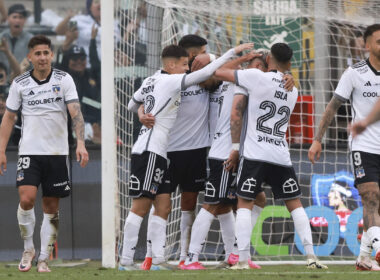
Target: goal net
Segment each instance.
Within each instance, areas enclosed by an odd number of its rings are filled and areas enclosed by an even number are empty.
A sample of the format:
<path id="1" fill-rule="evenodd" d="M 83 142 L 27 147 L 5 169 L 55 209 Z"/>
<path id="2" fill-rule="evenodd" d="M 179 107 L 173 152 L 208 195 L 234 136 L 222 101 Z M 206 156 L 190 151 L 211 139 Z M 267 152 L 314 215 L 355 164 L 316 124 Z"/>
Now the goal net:
<path id="1" fill-rule="evenodd" d="M 124 221 L 132 202 L 128 197 L 128 188 L 131 148 L 137 137 L 140 126 L 137 117 L 126 110 L 128 102 L 143 80 L 160 68 L 160 54 L 163 47 L 178 42 L 184 34 L 198 34 L 208 40 L 207 51 L 218 56 L 241 42 L 255 42 L 255 48 L 270 48 L 273 43 L 286 42 L 291 46 L 294 52 L 291 71 L 299 91 L 299 98 L 291 118 L 287 136 L 293 162 L 303 194 L 301 199 L 311 222 L 316 255 L 339 259 L 351 258 L 359 252 L 357 236 L 362 230 L 362 214 L 360 197 L 354 187 L 347 142 L 347 125 L 350 121 L 351 110 L 348 103 L 340 108 L 325 136 L 323 153 L 319 162 L 312 166 L 307 159 L 307 153 L 326 105 L 330 99 L 345 68 L 367 58 L 362 35 L 365 27 L 374 23 L 380 11 L 380 2 L 375 0 L 316 0 L 312 1 L 300 0 L 185 0 L 114 0 L 113 17 L 101 20 L 113 21 L 114 29 L 102 32 L 114 32 L 115 43 L 114 56 L 114 85 L 115 89 L 114 112 L 105 112 L 115 116 L 117 147 L 116 157 L 111 155 L 117 163 L 116 230 L 113 236 L 116 241 L 116 260 L 121 251 Z M 252 233 L 252 257 L 259 259 L 302 259 L 303 249 L 301 241 L 295 233 L 292 220 L 283 203 L 273 199 L 269 186 L 263 186 L 267 197 L 267 203 Z M 177 192 L 173 197 L 173 209 L 168 222 L 166 251 L 168 259 L 179 259 L 179 244 L 180 198 Z M 213 261 L 219 259 L 224 252 L 218 221 L 214 220 L 200 259 Z M 145 227 L 142 228 L 135 258 L 143 259 L 145 252 Z M 202 194 L 197 203 L 203 203 Z M 109 1 L 103 1 L 103 7 Z M 109 122 L 102 126 L 111 126 Z"/>

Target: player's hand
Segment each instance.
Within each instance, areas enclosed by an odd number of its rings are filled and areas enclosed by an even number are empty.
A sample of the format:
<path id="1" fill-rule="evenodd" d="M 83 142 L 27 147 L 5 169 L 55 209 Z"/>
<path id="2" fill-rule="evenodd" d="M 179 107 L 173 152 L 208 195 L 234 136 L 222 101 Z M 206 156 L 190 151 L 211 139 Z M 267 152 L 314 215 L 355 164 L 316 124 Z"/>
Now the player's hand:
<path id="1" fill-rule="evenodd" d="M 98 29 L 95 24 L 93 24 L 91 34 L 91 39 L 95 39 L 98 33 Z"/>
<path id="2" fill-rule="evenodd" d="M 87 164 L 89 160 L 89 156 L 84 144 L 84 142 L 78 142 L 77 145 L 76 154 L 76 158 L 77 162 L 80 162 L 80 166 L 83 167 L 85 167 Z"/>
<path id="3" fill-rule="evenodd" d="M 348 131 L 351 133 L 352 137 L 353 138 L 354 138 L 358 135 L 362 133 L 367 128 L 367 124 L 365 120 L 362 120 L 348 125 Z"/>
<path id="4" fill-rule="evenodd" d="M 319 160 L 322 149 L 322 146 L 320 142 L 316 140 L 314 140 L 310 148 L 309 149 L 308 153 L 308 157 L 312 164 L 316 163 L 315 162 L 315 156 L 317 161 L 318 160 Z"/>
<path id="5" fill-rule="evenodd" d="M 255 58 L 260 57 L 263 55 L 260 53 L 258 53 L 254 51 L 252 51 L 246 54 L 241 57 L 245 63 L 246 62 L 253 60 Z"/>
<path id="6" fill-rule="evenodd" d="M 155 117 L 150 113 L 146 114 L 139 114 L 139 120 L 145 127 L 149 128 L 149 129 L 153 127 L 155 123 Z"/>
<path id="7" fill-rule="evenodd" d="M 284 88 L 288 91 L 292 91 L 294 86 L 295 86 L 295 82 L 293 76 L 289 74 L 286 74 L 284 75 L 282 80 L 285 81 Z"/>
<path id="8" fill-rule="evenodd" d="M 0 153 L 0 175 L 4 175 L 4 172 L 8 171 L 7 170 L 7 159 L 5 153 Z"/>
<path id="9" fill-rule="evenodd" d="M 254 45 L 254 43 L 246 43 L 239 45 L 234 48 L 235 54 L 238 54 L 245 50 L 249 50 L 253 49 Z"/>
<path id="10" fill-rule="evenodd" d="M 224 165 L 226 170 L 228 171 L 233 170 L 231 171 L 235 172 L 238 166 L 239 158 L 239 151 L 235 150 L 232 150 L 229 157 L 223 164 Z"/>
<path id="11" fill-rule="evenodd" d="M 194 59 L 191 66 L 191 71 L 193 72 L 203 68 L 205 66 L 210 63 L 210 58 L 209 54 L 198 54 Z"/>
<path id="12" fill-rule="evenodd" d="M 1 38 L 0 52 L 1 51 L 5 53 L 5 54 L 10 53 L 10 51 L 7 40 L 5 39 L 7 38 L 2 37 L 4 38 Z"/>

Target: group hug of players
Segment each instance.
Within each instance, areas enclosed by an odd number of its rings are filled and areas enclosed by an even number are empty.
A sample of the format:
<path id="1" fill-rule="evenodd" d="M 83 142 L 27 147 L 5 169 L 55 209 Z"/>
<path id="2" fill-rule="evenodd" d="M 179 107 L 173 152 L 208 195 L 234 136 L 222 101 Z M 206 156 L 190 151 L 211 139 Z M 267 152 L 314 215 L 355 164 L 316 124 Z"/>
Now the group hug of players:
<path id="1" fill-rule="evenodd" d="M 240 269 L 261 268 L 250 259 L 250 239 L 253 227 L 265 204 L 265 195 L 262 189 L 262 182 L 270 185 L 275 199 L 282 199 L 293 219 L 296 231 L 303 243 L 308 268 L 327 269 L 314 255 L 310 223 L 300 200 L 301 192 L 290 157 L 286 136 L 289 119 L 297 100 L 298 93 L 291 75 L 286 75 L 290 69 L 293 51 L 286 43 L 275 43 L 270 50 L 252 50 L 253 44 L 243 44 L 231 49 L 217 59 L 212 55 L 205 54 L 207 41 L 196 35 L 186 35 L 175 45 L 167 46 L 162 52 L 162 69 L 145 79 L 128 104 L 128 110 L 138 113 L 142 127 L 138 138 L 132 149 L 129 195 L 133 198 L 132 206 L 125 222 L 123 247 L 119 270 L 147 270 L 174 269 L 165 260 L 166 223 L 171 209 L 170 195 L 179 186 L 181 190 L 181 249 L 179 269 L 188 270 L 206 269 L 198 260 L 213 219 L 218 217 L 225 251 L 225 260 L 219 264 L 220 268 Z M 376 262 L 380 263 L 379 181 L 380 169 L 380 125 L 372 125 L 365 130 L 368 120 L 354 124 L 351 128 L 354 134 L 364 132 L 350 141 L 356 178 L 355 184 L 362 198 L 364 223 L 364 231 L 356 268 L 362 270 L 375 270 L 379 268 L 370 258 L 372 250 L 376 251 Z M 309 159 L 313 162 L 320 157 L 322 137 L 340 105 L 347 100 L 351 100 L 354 121 L 365 119 L 380 94 L 380 24 L 374 24 L 365 29 L 364 37 L 369 53 L 369 58 L 349 67 L 343 75 L 335 92 L 323 116 L 315 139 L 309 151 Z M 139 267 L 134 263 L 133 258 L 143 217 L 149 213 L 146 260 Z M 194 220 L 194 212 L 199 190 L 205 193 L 203 206 Z M 244 50 L 251 50 L 247 55 L 236 56 Z M 210 170 L 206 180 L 206 159 Z M 237 203 L 236 218 L 231 209 Z M 376 95 L 362 94 L 372 90 Z"/>

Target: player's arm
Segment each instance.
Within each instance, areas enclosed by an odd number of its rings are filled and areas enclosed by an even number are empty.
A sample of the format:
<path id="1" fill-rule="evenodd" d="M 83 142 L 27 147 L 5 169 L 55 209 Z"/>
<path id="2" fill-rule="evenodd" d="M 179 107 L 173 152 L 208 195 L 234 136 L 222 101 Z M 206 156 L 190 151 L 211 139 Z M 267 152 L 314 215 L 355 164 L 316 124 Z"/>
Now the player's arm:
<path id="1" fill-rule="evenodd" d="M 351 125 L 349 125 L 349 129 L 352 135 L 352 137 L 355 137 L 360 134 L 370 125 L 380 120 L 380 100 L 375 103 L 375 104 L 368 116 L 363 120 L 356 122 Z"/>
<path id="2" fill-rule="evenodd" d="M 308 152 L 308 158 L 314 165 L 315 159 L 316 156 L 316 160 L 319 160 L 321 151 L 322 151 L 322 139 L 327 129 L 337 112 L 337 111 L 341 105 L 344 101 L 344 100 L 340 98 L 336 95 L 334 95 L 328 104 L 325 111 L 319 124 L 318 130 L 313 142 Z"/>
<path id="3" fill-rule="evenodd" d="M 138 110 L 138 115 L 140 123 L 142 123 L 145 127 L 149 128 L 149 129 L 153 127 L 155 123 L 155 118 L 151 113 L 145 114 L 144 111 L 144 106 L 145 105 L 141 104 Z"/>
<path id="4" fill-rule="evenodd" d="M 0 175 L 4 175 L 3 174 L 7 169 L 7 161 L 5 151 L 13 128 L 16 121 L 17 115 L 17 113 L 6 110 L 3 116 L 2 121 L 0 128 Z"/>
<path id="5" fill-rule="evenodd" d="M 230 126 L 231 132 L 232 146 L 232 150 L 228 159 L 224 162 L 226 170 L 236 170 L 238 163 L 239 158 L 240 138 L 243 122 L 243 116 L 247 106 L 247 102 L 248 98 L 246 95 L 240 94 L 236 94 L 233 99 L 233 103 L 231 113 Z"/>
<path id="6" fill-rule="evenodd" d="M 88 153 L 85 147 L 84 132 L 84 121 L 83 116 L 80 109 L 80 105 L 79 102 L 72 102 L 67 104 L 67 107 L 71 116 L 73 129 L 75 132 L 77 140 L 76 156 L 78 163 L 80 160 L 80 165 L 81 167 L 85 167 L 88 163 L 89 157 Z"/>
<path id="7" fill-rule="evenodd" d="M 192 85 L 198 84 L 206 80 L 212 76 L 216 70 L 237 54 L 245 50 L 252 49 L 253 47 L 253 43 L 245 43 L 247 44 L 242 44 L 228 51 L 220 57 L 200 70 L 191 73 L 185 76 L 182 82 L 181 89 L 184 89 Z"/>

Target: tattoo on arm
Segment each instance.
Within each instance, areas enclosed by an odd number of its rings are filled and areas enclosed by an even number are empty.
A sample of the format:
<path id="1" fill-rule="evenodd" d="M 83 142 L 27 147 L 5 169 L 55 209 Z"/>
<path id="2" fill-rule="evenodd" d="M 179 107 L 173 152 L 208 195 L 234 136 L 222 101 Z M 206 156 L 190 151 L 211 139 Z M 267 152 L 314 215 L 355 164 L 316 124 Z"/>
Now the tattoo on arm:
<path id="1" fill-rule="evenodd" d="M 240 141 L 240 136 L 242 127 L 243 117 L 244 112 L 246 108 L 247 102 L 247 97 L 243 95 L 243 98 L 240 98 L 233 109 L 233 115 L 231 118 L 230 124 L 231 128 L 231 133 L 232 143 L 239 143 Z"/>
<path id="2" fill-rule="evenodd" d="M 80 104 L 78 103 L 73 103 L 72 108 L 73 108 L 73 112 L 71 115 L 72 120 L 73 124 L 72 125 L 73 129 L 75 132 L 78 141 L 79 140 L 84 141 L 84 121 L 83 116 L 80 109 Z"/>
<path id="3" fill-rule="evenodd" d="M 329 102 L 323 115 L 319 125 L 317 134 L 314 139 L 320 142 L 321 142 L 326 130 L 330 124 L 334 117 L 337 111 L 343 102 L 343 101 L 333 96 L 333 97 L 330 102 Z"/>

